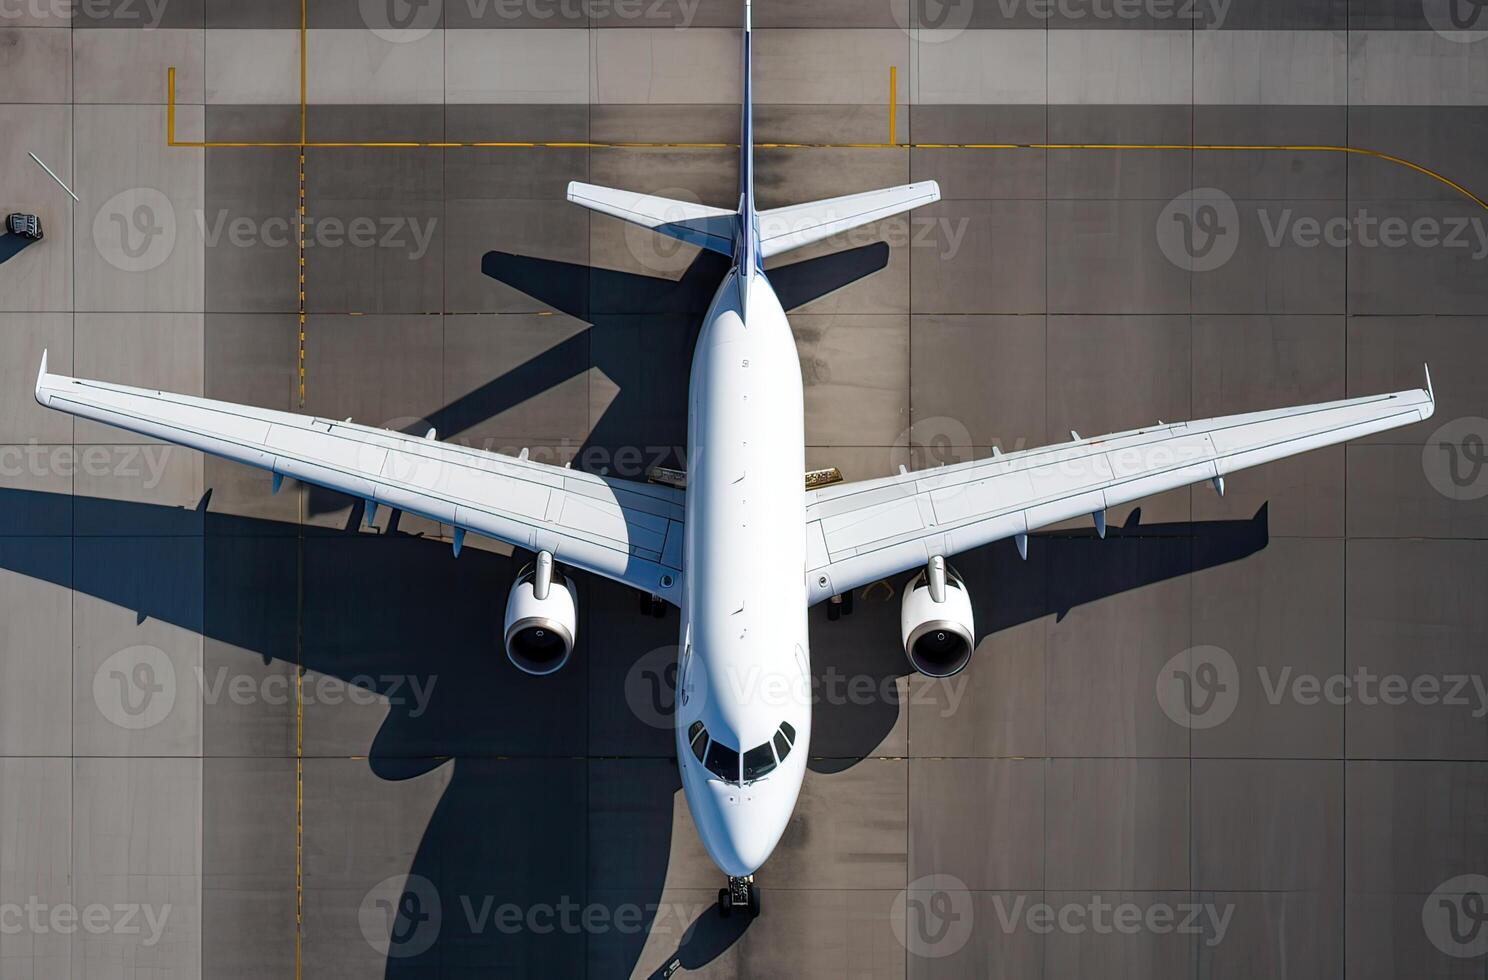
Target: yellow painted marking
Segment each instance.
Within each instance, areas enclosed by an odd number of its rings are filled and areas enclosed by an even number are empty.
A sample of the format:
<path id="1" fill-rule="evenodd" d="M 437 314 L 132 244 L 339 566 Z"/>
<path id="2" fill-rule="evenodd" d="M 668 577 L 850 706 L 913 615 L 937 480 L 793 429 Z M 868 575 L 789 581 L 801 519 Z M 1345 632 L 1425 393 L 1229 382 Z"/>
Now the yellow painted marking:
<path id="1" fill-rule="evenodd" d="M 889 71 L 889 145 L 897 144 L 897 67 L 891 65 Z"/>
<path id="2" fill-rule="evenodd" d="M 1440 173 L 1399 156 L 1366 148 L 1336 145 L 1280 144 L 1131 144 L 1109 143 L 902 143 L 897 141 L 897 66 L 890 66 L 889 141 L 882 143 L 869 142 L 851 143 L 806 142 L 756 143 L 757 150 L 810 149 L 949 150 L 1062 150 L 1239 152 L 1327 152 L 1366 156 L 1408 168 L 1440 183 L 1488 211 L 1488 201 Z M 645 141 L 602 142 L 592 141 L 468 141 L 464 142 L 370 141 L 308 141 L 306 129 L 307 100 L 306 83 L 306 0 L 302 0 L 301 37 L 301 139 L 297 142 L 273 141 L 184 141 L 176 139 L 176 102 L 175 67 L 168 68 L 168 146 L 179 148 L 261 148 L 334 149 L 338 148 L 443 149 L 477 148 L 568 149 L 737 149 L 739 144 L 723 142 Z"/>

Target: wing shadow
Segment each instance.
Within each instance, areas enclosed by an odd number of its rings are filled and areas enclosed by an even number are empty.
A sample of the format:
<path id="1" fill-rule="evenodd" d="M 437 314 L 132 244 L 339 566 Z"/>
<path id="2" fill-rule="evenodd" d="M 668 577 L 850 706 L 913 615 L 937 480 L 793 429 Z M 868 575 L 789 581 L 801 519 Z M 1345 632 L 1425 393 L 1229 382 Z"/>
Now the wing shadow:
<path id="1" fill-rule="evenodd" d="M 954 563 L 969 585 L 979 639 L 1048 616 L 1059 622 L 1075 607 L 1247 557 L 1264 549 L 1269 542 L 1268 511 L 1264 504 L 1251 519 L 1141 525 L 1139 508 L 1121 528 L 1110 527 L 1105 541 L 1092 530 L 1048 532 L 1031 536 L 1028 561 L 1020 559 L 1013 541 L 1007 540 L 957 556 Z M 812 609 L 812 669 L 819 686 L 812 735 L 813 770 L 834 771 L 850 766 L 875 749 L 893 728 L 901 714 L 897 682 L 911 673 L 899 641 L 899 589 L 908 574 L 890 583 L 878 583 L 857 591 L 855 614 L 828 624 L 824 604 Z M 872 697 L 855 697 L 844 687 L 849 680 L 874 689 Z M 975 656 L 967 670 L 977 669 Z"/>
<path id="2" fill-rule="evenodd" d="M 468 547 L 457 561 L 446 544 L 395 531 L 380 534 L 334 529 L 301 535 L 292 523 L 214 513 L 206 506 L 183 508 L 0 488 L 0 569 L 52 583 L 207 637 L 204 662 L 247 672 L 246 656 L 292 670 L 299 648 L 305 667 L 381 693 L 390 701 L 369 753 L 369 766 L 381 778 L 399 781 L 451 764 L 452 776 L 425 830 L 408 873 L 433 883 L 444 905 L 434 936 L 405 891 L 385 969 L 388 977 L 507 974 L 576 975 L 597 961 L 624 975 L 634 969 L 648 940 L 646 930 L 576 926 L 537 930 L 494 917 L 504 908 L 597 910 L 616 924 L 623 909 L 654 929 L 667 872 L 678 783 L 668 730 L 638 723 L 617 682 L 652 651 L 674 640 L 675 621 L 639 617 L 626 589 L 583 575 L 582 636 L 573 667 L 552 678 L 530 678 L 511 667 L 499 650 L 499 597 L 522 560 Z M 1026 566 L 1008 542 L 957 559 L 980 598 L 976 616 L 993 632 L 1132 589 L 1253 554 L 1267 544 L 1265 508 L 1250 520 L 1116 527 L 1104 543 L 1078 532 L 1038 535 Z M 891 685 L 907 672 L 893 628 L 865 631 L 881 618 L 861 611 L 837 624 L 814 628 L 813 672 L 880 675 Z M 872 752 L 895 723 L 899 705 L 878 701 L 871 705 L 820 703 L 813 746 L 817 771 L 841 769 Z M 679 939 L 674 960 L 688 968 L 708 963 L 738 940 L 739 933 L 702 911 Z M 313 750 L 345 758 L 366 751 L 365 728 L 341 726 L 335 714 L 312 709 Z M 428 700 L 408 699 L 408 678 L 423 678 Z M 398 951 L 423 940 L 430 948 L 406 959 Z"/>

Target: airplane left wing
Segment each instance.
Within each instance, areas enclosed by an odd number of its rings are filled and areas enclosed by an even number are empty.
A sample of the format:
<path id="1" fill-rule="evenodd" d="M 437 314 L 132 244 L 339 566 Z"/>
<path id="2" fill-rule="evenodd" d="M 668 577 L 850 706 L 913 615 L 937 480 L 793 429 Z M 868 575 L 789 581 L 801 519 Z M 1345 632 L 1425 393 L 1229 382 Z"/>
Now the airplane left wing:
<path id="1" fill-rule="evenodd" d="M 357 424 L 48 373 L 44 353 L 34 392 L 41 405 L 273 472 L 277 483 L 284 476 L 361 498 L 373 509 L 380 504 L 454 526 L 457 548 L 466 530 L 532 551 L 549 551 L 561 562 L 654 594 L 675 604 L 680 600 L 684 496 L 673 488 L 620 480 Z"/>
<path id="2" fill-rule="evenodd" d="M 1094 515 L 1103 534 L 1104 509 L 1194 483 L 1212 480 L 1222 493 L 1224 476 L 1237 470 L 1423 420 L 1434 414 L 1434 395 L 1427 374 L 1427 388 L 1299 407 L 1158 426 L 1068 443 L 868 481 L 839 484 L 807 494 L 807 599 L 813 603 L 926 563 L 934 556 L 946 557 L 1005 538 L 1016 537 L 1076 517 Z"/>

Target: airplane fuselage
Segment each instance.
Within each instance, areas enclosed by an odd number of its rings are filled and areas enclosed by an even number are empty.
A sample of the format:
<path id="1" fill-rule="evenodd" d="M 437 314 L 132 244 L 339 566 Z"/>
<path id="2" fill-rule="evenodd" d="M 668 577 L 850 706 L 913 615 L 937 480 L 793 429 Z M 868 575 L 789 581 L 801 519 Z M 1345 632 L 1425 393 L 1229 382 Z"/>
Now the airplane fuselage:
<path id="1" fill-rule="evenodd" d="M 803 394 L 799 360 L 788 320 L 765 275 L 735 271 L 721 284 L 698 338 L 690 378 L 684 593 L 681 604 L 676 732 L 681 779 L 700 835 L 711 856 L 731 876 L 751 875 L 773 850 L 789 820 L 804 775 L 810 731 L 810 681 L 805 589 L 804 480 L 805 467 Z M 783 721 L 795 737 L 784 757 L 758 779 L 746 767 L 735 780 L 719 777 L 720 759 L 711 768 L 693 752 L 695 723 L 701 721 L 709 739 L 742 754 L 755 749 L 755 770 L 770 759 L 759 747 L 777 744 Z"/>

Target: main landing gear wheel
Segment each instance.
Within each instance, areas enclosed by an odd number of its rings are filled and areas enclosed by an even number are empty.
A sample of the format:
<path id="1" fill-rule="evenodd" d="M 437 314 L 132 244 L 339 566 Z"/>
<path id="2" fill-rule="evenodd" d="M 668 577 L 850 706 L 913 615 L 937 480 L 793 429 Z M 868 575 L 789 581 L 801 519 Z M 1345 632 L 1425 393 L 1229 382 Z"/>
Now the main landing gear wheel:
<path id="1" fill-rule="evenodd" d="M 751 875 L 746 877 L 730 877 L 727 887 L 720 889 L 718 895 L 718 905 L 720 917 L 729 918 L 735 910 L 745 911 L 751 919 L 759 916 L 761 908 L 760 892 Z"/>

